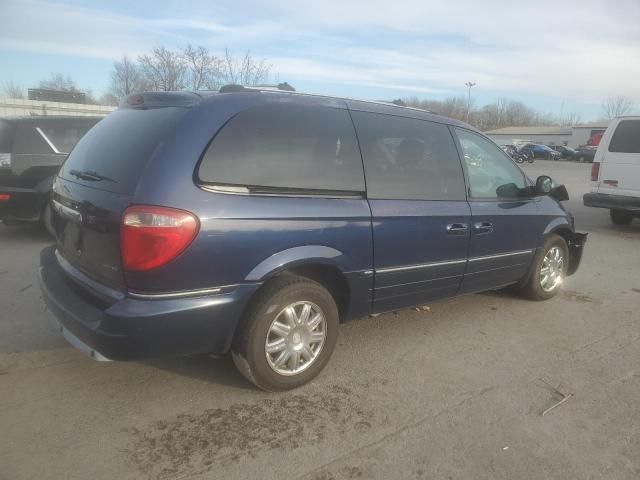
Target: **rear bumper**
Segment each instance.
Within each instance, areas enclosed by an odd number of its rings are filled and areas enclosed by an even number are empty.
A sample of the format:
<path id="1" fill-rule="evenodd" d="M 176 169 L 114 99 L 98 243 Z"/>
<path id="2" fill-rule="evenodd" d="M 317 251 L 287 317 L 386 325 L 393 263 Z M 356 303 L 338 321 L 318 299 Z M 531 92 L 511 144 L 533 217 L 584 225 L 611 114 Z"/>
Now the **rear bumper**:
<path id="1" fill-rule="evenodd" d="M 583 197 L 583 201 L 585 206 L 625 211 L 627 212 L 640 214 L 640 197 L 635 197 L 618 195 L 614 195 L 598 193 L 586 193 Z"/>
<path id="2" fill-rule="evenodd" d="M 0 220 L 7 222 L 17 221 L 22 222 L 36 222 L 40 220 L 42 211 L 49 199 L 49 192 L 42 192 L 34 189 L 0 186 L 0 193 L 10 195 L 9 200 L 0 201 Z"/>
<path id="3" fill-rule="evenodd" d="M 96 298 L 72 281 L 65 273 L 56 260 L 54 247 L 49 247 L 42 251 L 39 278 L 43 298 L 48 308 L 49 316 L 67 339 L 77 348 L 97 360 L 137 360 L 154 357 L 206 353 L 223 353 L 228 350 L 237 325 L 248 300 L 260 284 L 243 284 L 219 294 L 198 297 L 145 300 L 128 297 L 110 304 Z"/>

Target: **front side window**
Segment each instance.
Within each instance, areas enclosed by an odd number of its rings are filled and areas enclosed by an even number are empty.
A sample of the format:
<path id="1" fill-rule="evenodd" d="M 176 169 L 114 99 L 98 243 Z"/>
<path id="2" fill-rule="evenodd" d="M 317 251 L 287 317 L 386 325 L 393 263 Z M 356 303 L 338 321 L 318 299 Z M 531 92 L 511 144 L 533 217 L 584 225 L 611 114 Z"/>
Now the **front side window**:
<path id="1" fill-rule="evenodd" d="M 609 150 L 610 152 L 619 153 L 640 153 L 640 120 L 622 120 L 619 124 L 610 143 Z"/>
<path id="2" fill-rule="evenodd" d="M 239 113 L 228 122 L 216 136 L 205 153 L 199 168 L 198 176 L 202 182 L 215 184 L 305 190 L 364 192 L 364 178 L 361 159 L 353 126 L 348 112 L 342 109 L 286 104 L 270 104 L 257 106 Z"/>
<path id="3" fill-rule="evenodd" d="M 374 199 L 441 200 L 465 200 L 464 176 L 455 144 L 447 126 L 427 121 L 381 114 L 355 111 L 352 115 L 357 129 L 365 165 L 368 197 Z"/>
<path id="4" fill-rule="evenodd" d="M 519 190 L 525 186 L 524 176 L 520 170 L 504 152 L 490 141 L 479 135 L 464 129 L 456 128 L 456 132 L 461 145 L 468 174 L 470 196 L 476 198 L 513 198 L 518 196 Z"/>

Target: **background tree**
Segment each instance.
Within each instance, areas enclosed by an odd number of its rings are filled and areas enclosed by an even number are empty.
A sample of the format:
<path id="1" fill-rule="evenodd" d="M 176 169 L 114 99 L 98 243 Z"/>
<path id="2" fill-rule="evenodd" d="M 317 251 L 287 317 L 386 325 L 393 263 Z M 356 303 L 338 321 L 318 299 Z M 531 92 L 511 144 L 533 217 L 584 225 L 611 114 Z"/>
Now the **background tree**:
<path id="1" fill-rule="evenodd" d="M 224 73 L 223 77 L 226 83 L 231 84 L 237 84 L 247 86 L 255 86 L 264 83 L 268 80 L 272 66 L 263 59 L 255 59 L 248 50 L 242 59 L 236 59 L 230 50 L 225 48 L 223 63 L 223 69 Z"/>
<path id="2" fill-rule="evenodd" d="M 609 97 L 606 102 L 602 106 L 603 112 L 607 119 L 612 119 L 618 116 L 624 115 L 630 112 L 634 105 L 633 101 L 629 97 L 623 96 L 616 96 L 612 97 Z"/>
<path id="3" fill-rule="evenodd" d="M 180 52 L 185 64 L 187 71 L 187 80 L 188 88 L 195 91 L 205 89 L 212 90 L 216 90 L 223 84 L 223 63 L 222 59 L 211 54 L 208 49 L 202 46 L 195 47 L 190 44 Z"/>
<path id="4" fill-rule="evenodd" d="M 126 55 L 119 61 L 114 61 L 114 69 L 111 73 L 111 83 L 109 93 L 117 99 L 124 97 L 136 92 L 147 90 L 147 83 L 142 74 L 140 67 Z M 112 97 L 105 100 L 113 101 Z"/>
<path id="5" fill-rule="evenodd" d="M 12 81 L 8 81 L 3 84 L 2 89 L 2 95 L 9 98 L 13 98 L 20 99 L 25 98 L 24 89 L 16 83 Z"/>
<path id="6" fill-rule="evenodd" d="M 138 61 L 145 80 L 149 83 L 153 90 L 158 91 L 175 91 L 184 90 L 187 86 L 187 65 L 181 53 L 168 50 L 163 46 L 153 48 L 150 54 L 142 55 L 138 57 Z"/>
<path id="7" fill-rule="evenodd" d="M 46 89 L 70 92 L 77 92 L 82 93 L 78 88 L 76 82 L 68 75 L 65 76 L 64 74 L 56 72 L 57 73 L 52 73 L 50 79 L 40 81 L 39 85 L 41 89 Z"/>

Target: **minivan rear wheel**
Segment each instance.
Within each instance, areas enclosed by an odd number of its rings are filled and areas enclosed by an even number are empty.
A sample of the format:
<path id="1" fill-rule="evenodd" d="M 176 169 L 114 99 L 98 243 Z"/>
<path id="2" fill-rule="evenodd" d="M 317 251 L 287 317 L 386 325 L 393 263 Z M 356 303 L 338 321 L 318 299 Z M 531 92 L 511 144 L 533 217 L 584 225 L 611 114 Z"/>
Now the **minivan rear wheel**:
<path id="1" fill-rule="evenodd" d="M 332 295 L 321 285 L 306 278 L 293 275 L 283 275 L 272 280 L 260 291 L 247 312 L 232 344 L 232 357 L 239 371 L 256 386 L 267 391 L 283 391 L 301 386 L 317 376 L 327 363 L 337 343 L 339 319 L 338 309 Z"/>
<path id="2" fill-rule="evenodd" d="M 610 217 L 613 223 L 617 225 L 628 225 L 633 221 L 634 216 L 626 212 L 619 210 L 615 210 L 611 209 L 610 212 Z"/>
<path id="3" fill-rule="evenodd" d="M 554 297 L 559 291 L 566 275 L 569 261 L 569 253 L 566 241 L 560 236 L 556 234 L 550 234 L 546 239 L 544 245 L 536 254 L 529 279 L 520 292 L 525 296 L 533 300 L 545 300 Z"/>

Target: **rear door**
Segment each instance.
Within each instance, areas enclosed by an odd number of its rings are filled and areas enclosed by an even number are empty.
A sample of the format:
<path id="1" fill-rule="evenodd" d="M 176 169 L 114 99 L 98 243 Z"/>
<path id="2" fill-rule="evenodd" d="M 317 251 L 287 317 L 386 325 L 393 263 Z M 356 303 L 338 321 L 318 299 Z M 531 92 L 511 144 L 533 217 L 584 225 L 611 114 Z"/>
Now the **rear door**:
<path id="1" fill-rule="evenodd" d="M 617 125 L 612 125 L 612 130 L 606 132 L 605 137 L 599 148 L 595 161 L 601 161 L 599 177 L 598 192 L 608 194 L 640 197 L 640 118 L 635 119 L 621 119 Z"/>
<path id="2" fill-rule="evenodd" d="M 145 109 L 120 109 L 102 120 L 79 141 L 62 167 L 54 184 L 53 198 L 54 224 L 56 231 L 58 252 L 67 262 L 93 279 L 112 288 L 124 289 L 124 275 L 122 271 L 120 251 L 120 219 L 123 211 L 131 203 L 136 187 L 146 165 L 155 154 L 162 151 L 164 145 L 171 137 L 171 129 L 188 109 L 179 107 L 165 107 Z"/>
<path id="3" fill-rule="evenodd" d="M 468 263 L 460 293 L 467 293 L 486 290 L 518 281 L 526 274 L 531 263 L 536 249 L 542 242 L 543 221 L 535 198 L 520 198 L 518 189 L 525 186 L 525 178 L 522 172 L 506 154 L 492 142 L 481 135 L 462 128 L 455 128 L 456 133 L 463 156 L 467 178 L 469 203 L 471 210 L 469 253 Z"/>
<path id="4" fill-rule="evenodd" d="M 352 115 L 358 134 L 364 160 L 367 194 L 372 211 L 375 277 L 373 311 L 380 312 L 422 303 L 455 295 L 459 288 L 466 261 L 469 233 L 470 210 L 465 197 L 464 177 L 453 139 L 447 126 L 427 121 L 368 112 L 353 111 Z"/>

